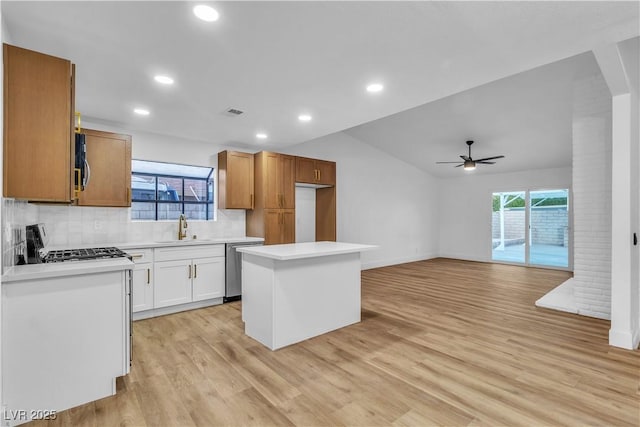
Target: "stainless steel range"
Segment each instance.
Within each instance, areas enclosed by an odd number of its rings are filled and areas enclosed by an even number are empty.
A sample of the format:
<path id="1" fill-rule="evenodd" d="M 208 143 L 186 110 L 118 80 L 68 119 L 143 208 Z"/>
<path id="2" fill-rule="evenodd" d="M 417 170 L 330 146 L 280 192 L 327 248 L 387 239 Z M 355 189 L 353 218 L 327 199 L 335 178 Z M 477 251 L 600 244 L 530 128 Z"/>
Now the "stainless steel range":
<path id="1" fill-rule="evenodd" d="M 46 263 L 65 262 L 70 261 L 91 260 L 117 258 L 124 257 L 128 257 L 129 255 L 123 251 L 115 247 L 101 247 L 99 248 L 90 248 L 72 249 L 56 250 L 50 251 L 44 256 L 43 261 Z"/>

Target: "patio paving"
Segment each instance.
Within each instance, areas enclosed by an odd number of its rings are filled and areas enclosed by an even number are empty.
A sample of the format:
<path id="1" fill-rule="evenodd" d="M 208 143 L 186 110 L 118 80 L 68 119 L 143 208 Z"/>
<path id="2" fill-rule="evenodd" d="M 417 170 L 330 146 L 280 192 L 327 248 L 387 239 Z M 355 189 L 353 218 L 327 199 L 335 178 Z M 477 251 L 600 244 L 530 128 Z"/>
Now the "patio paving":
<path id="1" fill-rule="evenodd" d="M 530 265 L 535 265 L 561 267 L 568 267 L 568 247 L 538 244 L 533 244 L 530 248 Z M 506 246 L 504 250 L 492 249 L 492 259 L 495 261 L 500 261 L 520 263 L 524 263 L 525 259 L 525 244 L 515 245 Z"/>

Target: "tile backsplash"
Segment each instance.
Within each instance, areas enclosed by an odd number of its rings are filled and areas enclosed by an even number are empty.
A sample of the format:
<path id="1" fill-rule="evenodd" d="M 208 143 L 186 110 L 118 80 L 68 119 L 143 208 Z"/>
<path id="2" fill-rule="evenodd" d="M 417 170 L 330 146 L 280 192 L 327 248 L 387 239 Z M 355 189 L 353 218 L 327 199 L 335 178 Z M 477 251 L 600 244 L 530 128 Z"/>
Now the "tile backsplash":
<path id="1" fill-rule="evenodd" d="M 38 213 L 37 207 L 26 202 L 9 198 L 3 198 L 1 215 L 2 239 L 1 245 L 2 249 L 2 268 L 13 265 L 16 261 L 18 253 L 26 251 L 24 239 L 25 237 L 25 225 L 37 223 Z"/>
<path id="2" fill-rule="evenodd" d="M 44 223 L 48 230 L 51 246 L 70 248 L 74 246 L 90 244 L 100 245 L 108 244 L 170 240 L 177 238 L 178 221 L 131 221 L 130 216 L 130 208 L 110 208 L 36 204 L 4 198 L 2 204 L 2 234 L 3 268 L 13 264 L 13 228 L 24 228 L 27 224 Z M 245 236 L 245 210 L 217 210 L 217 221 L 188 221 L 188 237 L 195 235 L 201 238 L 234 237 Z"/>

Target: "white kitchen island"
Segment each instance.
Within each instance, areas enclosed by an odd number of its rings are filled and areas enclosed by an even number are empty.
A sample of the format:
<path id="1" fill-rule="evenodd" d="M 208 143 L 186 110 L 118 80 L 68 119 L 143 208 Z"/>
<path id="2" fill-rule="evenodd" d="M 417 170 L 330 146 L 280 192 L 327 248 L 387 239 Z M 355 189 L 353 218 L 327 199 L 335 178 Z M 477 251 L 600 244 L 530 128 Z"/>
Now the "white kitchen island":
<path id="1" fill-rule="evenodd" d="M 336 242 L 310 242 L 292 244 L 248 247 L 237 249 L 243 253 L 242 270 L 242 317 L 245 324 L 245 333 L 269 348 L 274 350 L 360 321 L 361 300 L 360 289 L 360 252 L 377 248 L 377 246 Z"/>

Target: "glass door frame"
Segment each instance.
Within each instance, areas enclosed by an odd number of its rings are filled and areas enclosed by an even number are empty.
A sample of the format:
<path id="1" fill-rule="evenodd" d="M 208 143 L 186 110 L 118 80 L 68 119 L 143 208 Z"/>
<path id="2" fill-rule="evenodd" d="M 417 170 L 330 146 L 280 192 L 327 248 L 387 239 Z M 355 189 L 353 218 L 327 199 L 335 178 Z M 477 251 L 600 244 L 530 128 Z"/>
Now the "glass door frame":
<path id="1" fill-rule="evenodd" d="M 573 271 L 573 202 L 572 188 L 563 187 L 555 188 L 543 187 L 545 188 L 532 188 L 523 190 L 497 191 L 491 191 L 492 198 L 495 193 L 525 193 L 525 250 L 525 257 L 524 262 L 508 261 L 497 260 L 493 259 L 493 239 L 490 239 L 490 262 L 494 263 L 523 266 L 568 271 Z M 531 211 L 530 206 L 531 192 L 556 191 L 559 190 L 567 190 L 568 204 L 567 218 L 568 238 L 567 256 L 568 258 L 567 267 L 563 267 L 540 264 L 535 264 L 530 262 L 531 230 Z"/>

